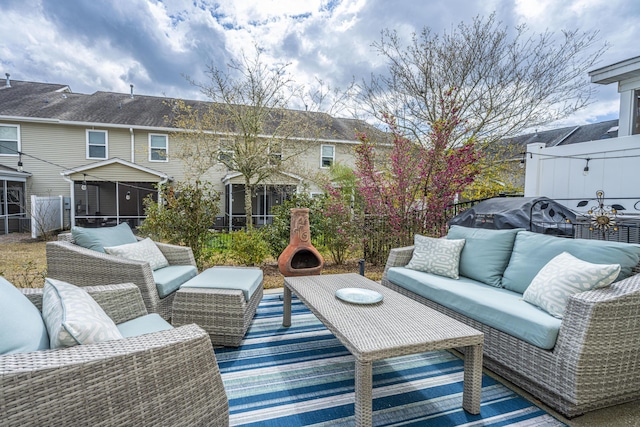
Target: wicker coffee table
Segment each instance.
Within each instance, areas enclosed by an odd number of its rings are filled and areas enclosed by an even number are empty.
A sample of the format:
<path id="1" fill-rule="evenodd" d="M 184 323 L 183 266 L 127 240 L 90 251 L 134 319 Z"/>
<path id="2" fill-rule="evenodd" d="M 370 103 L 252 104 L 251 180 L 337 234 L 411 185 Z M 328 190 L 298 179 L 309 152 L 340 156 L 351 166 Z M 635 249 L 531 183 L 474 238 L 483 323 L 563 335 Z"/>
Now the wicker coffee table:
<path id="1" fill-rule="evenodd" d="M 285 277 L 284 284 L 283 327 L 291 326 L 291 297 L 292 291 L 340 341 L 355 356 L 355 414 L 356 426 L 372 426 L 372 362 L 387 358 L 444 349 L 465 347 L 464 372 L 463 409 L 472 414 L 480 414 L 480 397 L 481 393 L 483 333 L 366 278 L 356 274 L 336 274 L 315 276 Z M 383 295 L 383 302 L 367 305 L 345 302 L 335 296 L 336 291 L 342 288 L 361 288 L 373 290 Z"/>

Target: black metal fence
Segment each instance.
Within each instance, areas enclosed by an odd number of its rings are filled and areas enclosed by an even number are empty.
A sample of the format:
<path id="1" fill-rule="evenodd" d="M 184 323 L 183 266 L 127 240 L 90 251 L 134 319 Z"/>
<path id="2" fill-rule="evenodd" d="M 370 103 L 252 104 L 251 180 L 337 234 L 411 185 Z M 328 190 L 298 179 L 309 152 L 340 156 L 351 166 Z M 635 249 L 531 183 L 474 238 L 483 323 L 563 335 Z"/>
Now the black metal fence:
<path id="1" fill-rule="evenodd" d="M 627 243 L 640 244 L 640 219 L 625 219 L 617 224 L 615 228 L 610 228 L 607 230 L 601 230 L 594 228 L 590 222 L 581 222 L 574 224 L 574 237 L 577 238 L 613 241 Z"/>
<path id="2" fill-rule="evenodd" d="M 439 230 L 445 230 L 448 221 L 455 216 L 485 199 L 464 202 L 452 205 L 446 211 L 443 223 L 435 225 L 433 229 L 425 230 L 423 217 L 418 212 L 413 220 L 405 221 L 400 232 L 390 232 L 388 221 L 385 217 L 370 215 L 361 220 L 361 234 L 355 238 L 361 244 L 363 257 L 367 262 L 377 265 L 384 265 L 392 248 L 412 245 L 415 233 L 436 236 L 442 234 Z M 616 226 L 604 231 L 593 227 L 592 223 L 584 218 L 578 220 L 574 222 L 568 222 L 561 218 L 554 222 L 532 222 L 530 229 L 535 232 L 557 235 L 561 237 L 604 240 L 640 244 L 640 218 L 619 218 Z M 229 249 L 234 235 L 225 231 L 217 231 L 211 234 L 210 247 L 221 251 Z M 324 246 L 326 236 L 314 234 L 312 238 L 314 246 L 319 247 Z M 555 233 L 551 232 L 557 227 L 562 227 L 564 233 Z"/>

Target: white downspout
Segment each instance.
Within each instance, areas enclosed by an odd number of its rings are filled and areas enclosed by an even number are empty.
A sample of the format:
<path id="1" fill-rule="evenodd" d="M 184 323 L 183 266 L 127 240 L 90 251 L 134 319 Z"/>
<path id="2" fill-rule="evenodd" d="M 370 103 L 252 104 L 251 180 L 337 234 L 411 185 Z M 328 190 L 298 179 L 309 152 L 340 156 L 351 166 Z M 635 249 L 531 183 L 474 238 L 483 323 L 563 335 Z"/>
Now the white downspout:
<path id="1" fill-rule="evenodd" d="M 129 128 L 130 136 L 130 142 L 131 158 L 131 162 L 134 163 L 135 163 L 135 139 L 134 135 L 133 128 Z"/>
<path id="2" fill-rule="evenodd" d="M 229 198 L 228 196 L 229 202 L 229 223 L 228 228 L 229 232 L 233 232 L 233 184 L 229 183 L 229 194 Z"/>
<path id="3" fill-rule="evenodd" d="M 163 201 L 161 189 L 163 185 L 167 183 L 169 179 L 169 177 L 167 177 L 159 182 L 158 189 L 158 207 L 160 207 L 160 209 L 163 205 Z"/>

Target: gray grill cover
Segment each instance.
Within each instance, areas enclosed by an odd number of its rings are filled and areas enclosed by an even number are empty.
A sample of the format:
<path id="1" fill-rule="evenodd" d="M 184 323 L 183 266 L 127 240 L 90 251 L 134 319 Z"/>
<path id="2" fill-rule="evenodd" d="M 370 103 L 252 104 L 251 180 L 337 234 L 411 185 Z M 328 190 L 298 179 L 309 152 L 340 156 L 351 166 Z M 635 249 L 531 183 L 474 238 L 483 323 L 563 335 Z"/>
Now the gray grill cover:
<path id="1" fill-rule="evenodd" d="M 508 229 L 521 228 L 538 233 L 567 236 L 573 236 L 573 227 L 576 217 L 572 211 L 563 205 L 545 197 L 500 197 L 482 201 L 456 216 L 449 221 L 449 225 L 456 225 L 474 228 L 497 229 Z"/>

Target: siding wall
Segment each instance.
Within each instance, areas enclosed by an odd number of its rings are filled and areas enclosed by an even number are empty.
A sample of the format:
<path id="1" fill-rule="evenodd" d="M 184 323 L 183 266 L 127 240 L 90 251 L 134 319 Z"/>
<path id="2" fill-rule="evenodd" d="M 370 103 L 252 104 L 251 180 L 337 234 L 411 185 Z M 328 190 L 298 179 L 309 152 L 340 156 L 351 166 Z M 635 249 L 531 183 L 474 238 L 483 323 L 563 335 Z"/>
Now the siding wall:
<path id="1" fill-rule="evenodd" d="M 640 190 L 638 174 L 640 167 L 640 135 L 634 135 L 595 141 L 545 148 L 543 144 L 529 144 L 527 148 L 525 191 L 526 197 L 543 196 L 551 198 L 578 212 L 584 213 L 596 205 L 596 191 L 601 190 L 605 192 L 605 201 L 606 205 L 619 204 L 625 207 L 624 215 L 640 216 Z M 587 205 L 581 207 L 576 205 L 583 200 L 588 201 Z M 588 159 L 589 172 L 585 174 L 584 169 Z"/>
<path id="2" fill-rule="evenodd" d="M 107 131 L 108 141 L 108 158 L 119 158 L 147 168 L 165 173 L 178 182 L 184 179 L 184 164 L 174 156 L 179 142 L 169 137 L 168 142 L 169 162 L 157 162 L 149 161 L 149 133 L 164 134 L 164 132 L 133 129 L 134 143 L 133 156 L 131 146 L 131 134 L 129 128 L 119 128 L 76 126 L 51 123 L 44 123 L 0 121 L 2 123 L 20 125 L 22 158 L 24 170 L 33 174 L 27 181 L 27 201 L 32 195 L 45 196 L 70 196 L 70 184 L 60 175 L 63 171 L 100 162 L 102 159 L 86 159 L 86 129 Z M 287 171 L 302 177 L 315 177 L 319 173 L 328 173 L 328 169 L 321 169 L 320 164 L 322 142 L 313 142 L 299 141 L 292 150 L 297 154 L 287 164 Z M 86 181 L 140 181 L 142 172 L 118 165 L 90 170 Z M 355 163 L 354 152 L 355 144 L 350 142 L 326 142 L 335 146 L 335 162 L 353 167 Z M 204 178 L 213 183 L 221 195 L 220 212 L 224 212 L 224 188 L 221 180 L 226 174 L 226 169 L 220 165 L 211 169 Z M 18 156 L 0 156 L 0 164 L 15 168 L 18 160 Z M 311 192 L 319 190 L 312 178 L 309 182 Z M 293 184 L 291 179 L 283 177 L 282 183 Z M 71 176 L 76 180 L 82 180 L 83 174 Z M 150 181 L 157 181 L 157 177 L 149 175 Z M 283 155 L 287 156 L 287 147 Z"/>

